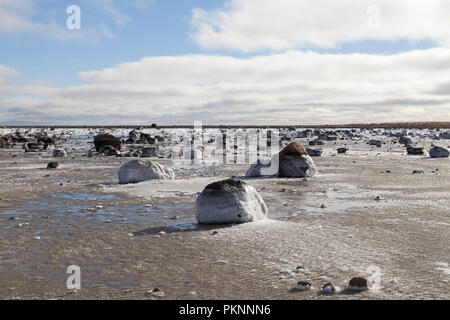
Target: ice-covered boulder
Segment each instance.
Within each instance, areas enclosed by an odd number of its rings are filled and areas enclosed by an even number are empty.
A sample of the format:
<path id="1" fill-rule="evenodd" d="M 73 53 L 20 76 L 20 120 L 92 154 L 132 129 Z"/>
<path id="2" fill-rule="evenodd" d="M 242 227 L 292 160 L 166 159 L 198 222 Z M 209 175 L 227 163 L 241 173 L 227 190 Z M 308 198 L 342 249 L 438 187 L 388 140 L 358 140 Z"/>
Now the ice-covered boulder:
<path id="1" fill-rule="evenodd" d="M 433 158 L 444 158 L 449 157 L 449 150 L 448 150 L 443 147 L 437 146 L 433 146 L 429 151 L 430 157 Z"/>
<path id="2" fill-rule="evenodd" d="M 199 224 L 218 224 L 243 223 L 265 219 L 267 217 L 268 209 L 258 192 L 251 186 L 240 180 L 228 179 L 222 181 L 211 183 L 198 195 L 196 202 L 196 218 Z"/>
<path id="3" fill-rule="evenodd" d="M 279 165 L 278 176 L 283 177 L 313 177 L 317 173 L 317 169 L 313 161 L 301 144 L 298 142 L 293 142 L 288 145 L 279 153 L 278 157 Z"/>
<path id="4" fill-rule="evenodd" d="M 140 182 L 154 179 L 173 180 L 175 177 L 173 170 L 162 165 L 158 163 L 147 160 L 134 160 L 127 163 L 120 168 L 118 173 L 119 179 L 120 184 L 136 183 Z"/>
<path id="5" fill-rule="evenodd" d="M 303 177 L 312 177 L 317 173 L 317 169 L 312 159 L 303 147 L 299 142 L 292 142 L 285 147 L 278 155 L 274 156 L 268 164 L 264 164 L 259 161 L 251 166 L 246 173 L 246 177 L 272 176 L 287 177 L 292 177 L 296 178 Z"/>

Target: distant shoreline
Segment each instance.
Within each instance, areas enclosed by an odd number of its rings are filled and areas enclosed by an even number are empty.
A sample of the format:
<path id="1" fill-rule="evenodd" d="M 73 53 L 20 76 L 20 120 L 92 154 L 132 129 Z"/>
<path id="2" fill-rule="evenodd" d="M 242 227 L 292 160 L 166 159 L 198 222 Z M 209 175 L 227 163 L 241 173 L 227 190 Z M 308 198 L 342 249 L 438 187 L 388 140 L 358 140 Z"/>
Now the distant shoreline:
<path id="1" fill-rule="evenodd" d="M 270 128 L 286 128 L 305 129 L 309 128 L 320 129 L 334 129 L 341 128 L 358 129 L 356 128 L 365 129 L 381 128 L 388 129 L 450 129 L 450 122 L 398 122 L 394 123 L 364 123 L 360 124 L 320 125 L 203 125 L 202 127 L 206 129 L 223 129 L 227 128 L 232 129 Z M 0 125 L 0 128 L 6 129 L 17 128 L 29 129 L 32 128 L 44 128 L 67 129 L 76 129 L 80 128 L 93 129 L 109 128 L 110 129 L 125 129 L 142 128 L 146 129 L 155 128 L 150 125 Z M 156 129 L 179 129 L 194 128 L 194 125 L 158 125 Z"/>

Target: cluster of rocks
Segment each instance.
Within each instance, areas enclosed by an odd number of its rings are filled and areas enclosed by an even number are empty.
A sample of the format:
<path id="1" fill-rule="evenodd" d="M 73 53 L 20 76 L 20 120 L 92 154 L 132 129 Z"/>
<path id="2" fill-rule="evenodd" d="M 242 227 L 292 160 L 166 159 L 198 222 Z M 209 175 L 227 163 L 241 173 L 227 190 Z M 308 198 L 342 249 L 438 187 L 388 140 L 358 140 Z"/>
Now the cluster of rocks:
<path id="1" fill-rule="evenodd" d="M 164 137 L 160 136 L 150 136 L 149 134 L 141 133 L 133 129 L 129 134 L 128 140 L 121 139 L 109 133 L 103 133 L 95 136 L 94 139 L 95 151 L 106 156 L 127 157 L 135 157 L 146 158 L 158 156 L 158 150 L 157 143 L 164 141 Z M 124 145 L 140 145 L 135 148 L 128 148 L 124 151 L 122 150 Z M 153 145 L 151 146 L 145 146 L 147 145 Z"/>
<path id="2" fill-rule="evenodd" d="M 0 137 L 0 148 L 11 148 L 22 145 L 22 148 L 27 152 L 35 152 L 47 150 L 50 145 L 56 145 L 60 137 L 55 135 L 52 137 L 48 136 L 47 132 L 32 133 L 31 131 L 22 132 L 17 130 L 16 132 L 7 134 Z"/>
<path id="3" fill-rule="evenodd" d="M 352 292 L 360 292 L 364 291 L 369 290 L 368 283 L 367 279 L 360 277 L 353 277 L 349 282 L 348 286 L 343 292 L 349 291 Z M 321 287 L 320 292 L 321 294 L 330 295 L 336 294 L 338 292 L 338 288 L 332 283 L 328 282 Z M 308 291 L 312 288 L 312 284 L 307 281 L 298 281 L 295 289 L 299 291 Z"/>
<path id="4" fill-rule="evenodd" d="M 160 142 L 164 141 L 164 137 L 160 136 L 153 136 L 149 134 L 137 131 L 138 130 L 133 130 L 129 132 L 128 137 L 126 140 L 122 140 L 123 143 L 128 144 L 145 144 L 154 145 Z"/>

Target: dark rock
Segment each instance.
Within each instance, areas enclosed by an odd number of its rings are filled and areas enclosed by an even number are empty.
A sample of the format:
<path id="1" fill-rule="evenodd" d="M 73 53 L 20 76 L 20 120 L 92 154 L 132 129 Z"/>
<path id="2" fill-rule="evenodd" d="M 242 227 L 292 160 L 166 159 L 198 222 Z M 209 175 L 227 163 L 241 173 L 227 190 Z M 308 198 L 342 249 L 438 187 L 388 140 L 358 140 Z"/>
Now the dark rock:
<path id="1" fill-rule="evenodd" d="M 368 290 L 368 283 L 366 279 L 361 277 L 353 277 L 349 282 L 349 284 L 348 289 L 350 290 L 359 291 Z"/>
<path id="2" fill-rule="evenodd" d="M 310 290 L 311 286 L 311 283 L 310 283 L 306 281 L 298 281 L 295 289 L 301 291 L 305 291 Z"/>
<path id="3" fill-rule="evenodd" d="M 334 285 L 330 282 L 328 283 L 327 283 L 322 287 L 321 292 L 324 294 L 330 294 L 330 295 L 335 293 L 336 291 L 336 289 Z"/>
<path id="4" fill-rule="evenodd" d="M 407 153 L 410 155 L 423 155 L 424 153 L 424 148 L 422 147 L 418 147 L 408 146 L 407 149 Z"/>
<path id="5" fill-rule="evenodd" d="M 58 168 L 59 164 L 57 161 L 52 161 L 47 164 L 47 169 L 54 169 Z"/>
<path id="6" fill-rule="evenodd" d="M 121 140 L 110 134 L 106 133 L 104 134 L 100 134 L 94 137 L 94 142 L 96 151 L 100 152 L 100 148 L 109 147 L 107 146 L 112 147 L 116 149 L 117 150 L 121 150 Z"/>
<path id="7" fill-rule="evenodd" d="M 429 150 L 430 157 L 433 158 L 445 158 L 449 157 L 450 152 L 446 149 L 443 147 L 437 146 L 435 146 Z"/>
<path id="8" fill-rule="evenodd" d="M 309 156 L 314 157 L 318 157 L 322 155 L 322 149 L 320 148 L 306 148 L 306 150 Z"/>

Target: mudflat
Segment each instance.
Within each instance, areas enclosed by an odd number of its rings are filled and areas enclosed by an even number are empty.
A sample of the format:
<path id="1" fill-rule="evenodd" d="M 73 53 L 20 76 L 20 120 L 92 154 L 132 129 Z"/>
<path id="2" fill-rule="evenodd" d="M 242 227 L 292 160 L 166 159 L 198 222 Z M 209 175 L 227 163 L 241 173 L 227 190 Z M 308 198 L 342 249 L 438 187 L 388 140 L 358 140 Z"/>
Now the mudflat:
<path id="1" fill-rule="evenodd" d="M 28 153 L 15 149 L 0 149 L 0 299 L 449 299 L 450 261 L 450 158 L 432 159 L 426 155 L 408 156 L 404 147 L 388 141 L 381 147 L 371 146 L 364 139 L 324 141 L 322 157 L 313 157 L 320 174 L 309 179 L 269 178 L 256 179 L 244 178 L 249 164 L 231 164 L 175 165 L 168 158 L 154 158 L 156 162 L 175 168 L 175 181 L 147 181 L 136 184 L 118 185 L 117 170 L 130 159 L 97 155 L 88 158 L 81 152 L 69 152 L 68 157 L 58 158 L 59 167 L 51 170 L 46 169 L 47 163 L 53 159 L 50 151 Z M 198 226 L 195 219 L 195 199 L 207 184 L 232 177 L 238 177 L 254 187 L 264 199 L 269 211 L 267 220 L 236 225 Z M 356 275 L 367 278 L 371 284 L 370 290 L 354 294 L 343 292 L 331 296 L 320 294 L 320 288 L 328 281 L 343 290 Z M 81 290 L 69 290 L 66 285 L 69 265 L 78 265 L 81 271 Z M 312 290 L 300 292 L 294 289 L 300 280 L 312 283 Z M 425 137 L 417 141 L 427 150 L 437 141 Z M 346 154 L 336 154 L 337 147 L 349 148 Z M 157 295 L 148 293 L 156 287 L 165 294 Z M 441 140 L 439 144 L 447 148 L 450 140 Z M 296 139 L 306 146 L 309 139 Z"/>

